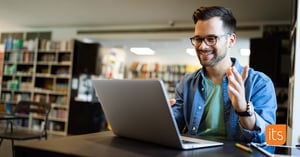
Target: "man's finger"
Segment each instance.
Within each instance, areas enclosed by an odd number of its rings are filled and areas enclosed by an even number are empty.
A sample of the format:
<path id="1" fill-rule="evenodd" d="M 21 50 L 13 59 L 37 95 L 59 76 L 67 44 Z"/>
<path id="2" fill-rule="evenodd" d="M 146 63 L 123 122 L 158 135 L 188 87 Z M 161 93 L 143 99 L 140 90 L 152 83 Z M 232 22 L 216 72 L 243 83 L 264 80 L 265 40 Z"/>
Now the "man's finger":
<path id="1" fill-rule="evenodd" d="M 242 74 L 242 78 L 244 82 L 246 80 L 248 76 L 248 72 L 249 66 L 247 65 L 245 66 L 244 66 Z"/>

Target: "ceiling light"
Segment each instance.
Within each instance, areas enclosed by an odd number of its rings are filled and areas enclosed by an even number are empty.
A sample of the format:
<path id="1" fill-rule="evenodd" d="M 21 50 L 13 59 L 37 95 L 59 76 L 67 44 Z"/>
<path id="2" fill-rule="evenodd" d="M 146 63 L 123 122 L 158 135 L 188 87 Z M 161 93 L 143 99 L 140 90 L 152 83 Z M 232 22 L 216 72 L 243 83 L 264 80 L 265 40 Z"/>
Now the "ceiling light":
<path id="1" fill-rule="evenodd" d="M 240 49 L 240 54 L 243 56 L 250 56 L 250 49 Z"/>
<path id="2" fill-rule="evenodd" d="M 143 47 L 139 48 L 129 48 L 131 49 L 129 50 L 137 55 L 154 55 L 155 53 L 152 49 L 148 48 L 144 48 Z"/>
<path id="3" fill-rule="evenodd" d="M 187 48 L 186 50 L 186 54 L 187 53 L 192 56 L 196 56 L 196 52 L 194 48 Z"/>
<path id="4" fill-rule="evenodd" d="M 88 38 L 84 38 L 83 40 L 82 38 L 82 42 L 87 43 L 94 43 L 94 41 L 93 40 Z"/>

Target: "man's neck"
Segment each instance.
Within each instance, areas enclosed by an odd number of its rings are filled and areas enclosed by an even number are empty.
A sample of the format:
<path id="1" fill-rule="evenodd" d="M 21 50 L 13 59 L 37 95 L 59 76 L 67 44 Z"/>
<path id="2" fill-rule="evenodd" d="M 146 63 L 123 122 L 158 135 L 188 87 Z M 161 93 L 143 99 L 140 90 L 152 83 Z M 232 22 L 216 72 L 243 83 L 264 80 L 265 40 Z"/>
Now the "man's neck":
<path id="1" fill-rule="evenodd" d="M 217 65 L 205 67 L 206 71 L 206 74 L 207 76 L 212 82 L 217 83 L 221 83 L 223 78 L 226 73 L 227 67 L 228 69 L 231 65 L 232 67 L 232 62 L 229 58 L 229 60 L 223 60 L 223 61 L 218 63 Z"/>

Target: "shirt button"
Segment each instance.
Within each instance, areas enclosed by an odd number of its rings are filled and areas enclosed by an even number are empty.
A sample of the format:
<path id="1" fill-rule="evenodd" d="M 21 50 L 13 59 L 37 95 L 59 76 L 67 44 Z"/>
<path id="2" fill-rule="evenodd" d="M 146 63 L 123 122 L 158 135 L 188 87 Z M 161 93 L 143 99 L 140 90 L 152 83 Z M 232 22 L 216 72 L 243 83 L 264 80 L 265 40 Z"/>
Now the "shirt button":
<path id="1" fill-rule="evenodd" d="M 192 128 L 193 132 L 196 128 L 194 127 Z"/>
<path id="2" fill-rule="evenodd" d="M 203 88 L 201 88 L 202 93 L 205 89 Z"/>
<path id="3" fill-rule="evenodd" d="M 200 111 L 202 107 L 200 106 L 198 106 L 198 108 Z"/>

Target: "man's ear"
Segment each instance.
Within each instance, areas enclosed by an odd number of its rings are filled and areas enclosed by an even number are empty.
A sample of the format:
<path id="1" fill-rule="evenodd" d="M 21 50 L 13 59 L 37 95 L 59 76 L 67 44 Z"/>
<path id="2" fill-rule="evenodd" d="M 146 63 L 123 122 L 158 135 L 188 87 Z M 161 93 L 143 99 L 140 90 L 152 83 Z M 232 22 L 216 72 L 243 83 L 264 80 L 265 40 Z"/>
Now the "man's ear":
<path id="1" fill-rule="evenodd" d="M 234 45 L 236 41 L 237 37 L 235 33 L 231 33 L 230 35 L 229 42 L 229 48 L 232 48 Z"/>

